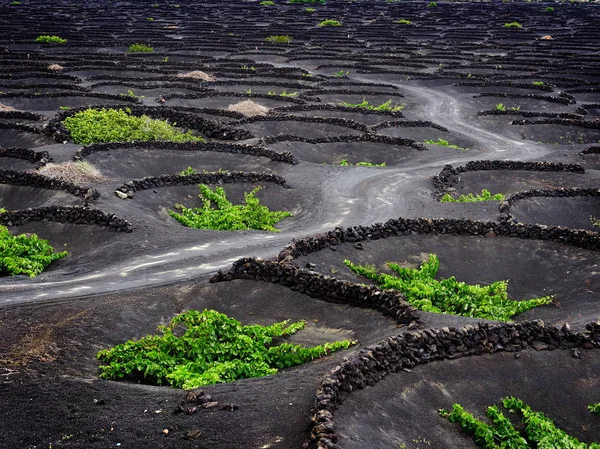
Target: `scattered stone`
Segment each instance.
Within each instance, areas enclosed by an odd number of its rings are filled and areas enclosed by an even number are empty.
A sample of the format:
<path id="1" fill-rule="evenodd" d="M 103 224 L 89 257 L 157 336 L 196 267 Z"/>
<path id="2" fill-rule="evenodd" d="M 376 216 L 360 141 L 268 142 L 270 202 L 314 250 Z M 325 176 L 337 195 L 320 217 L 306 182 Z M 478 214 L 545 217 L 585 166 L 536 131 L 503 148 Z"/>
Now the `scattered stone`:
<path id="1" fill-rule="evenodd" d="M 362 244 L 362 243 L 359 242 L 354 245 L 354 247 L 355 249 L 360 250 L 364 250 L 364 248 Z"/>
<path id="2" fill-rule="evenodd" d="M 162 435 L 163 433 L 166 437 L 169 433 L 169 429 L 166 428 L 162 430 Z"/>
<path id="3" fill-rule="evenodd" d="M 198 407 L 196 406 L 191 406 L 193 407 L 188 407 L 186 410 L 186 414 L 189 415 L 195 414 L 198 410 Z"/>
<path id="4" fill-rule="evenodd" d="M 239 409 L 240 408 L 236 405 L 232 404 L 225 404 L 221 409 L 225 411 L 229 411 L 231 412 Z"/>
<path id="5" fill-rule="evenodd" d="M 194 440 L 200 437 L 202 433 L 203 432 L 199 429 L 196 429 L 186 432 L 184 438 L 190 440 Z"/>
<path id="6" fill-rule="evenodd" d="M 208 409 L 213 408 L 217 406 L 218 406 L 219 402 L 218 401 L 215 401 L 211 402 L 207 402 L 202 404 L 202 408 Z"/>
<path id="7" fill-rule="evenodd" d="M 549 345 L 545 343 L 538 341 L 533 341 L 531 344 L 531 345 L 536 351 L 547 350 L 549 347 Z"/>
<path id="8" fill-rule="evenodd" d="M 93 403 L 96 405 L 104 405 L 105 403 L 104 399 L 93 399 Z"/>
<path id="9" fill-rule="evenodd" d="M 116 196 L 117 196 L 122 199 L 126 199 L 128 198 L 128 194 L 120 191 L 118 190 L 115 191 Z"/>
<path id="10" fill-rule="evenodd" d="M 317 268 L 317 265 L 313 263 L 306 263 L 306 268 L 312 269 L 313 270 Z"/>
<path id="11" fill-rule="evenodd" d="M 577 359 L 581 358 L 581 351 L 577 348 L 572 348 L 571 350 L 571 354 L 573 358 Z"/>

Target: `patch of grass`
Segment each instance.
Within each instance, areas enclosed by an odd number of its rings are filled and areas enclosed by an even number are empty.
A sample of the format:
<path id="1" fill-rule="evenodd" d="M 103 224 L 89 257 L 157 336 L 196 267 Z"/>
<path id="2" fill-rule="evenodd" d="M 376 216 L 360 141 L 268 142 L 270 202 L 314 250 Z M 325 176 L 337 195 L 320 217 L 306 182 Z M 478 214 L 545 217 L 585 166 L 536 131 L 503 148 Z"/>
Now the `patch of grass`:
<path id="1" fill-rule="evenodd" d="M 238 379 L 259 377 L 276 374 L 278 370 L 301 364 L 327 355 L 332 352 L 349 347 L 356 342 L 346 340 L 310 347 L 288 343 L 273 344 L 273 339 L 292 335 L 305 327 L 305 321 L 291 323 L 287 320 L 267 326 L 257 325 L 243 325 L 238 321 L 214 310 L 190 310 L 172 318 L 168 325 L 157 327 L 161 335 L 148 335 L 136 341 L 131 340 L 110 349 L 98 351 L 97 358 L 106 364 L 100 367 L 102 378 L 116 380 L 124 378 L 140 379 L 146 383 L 160 385 L 167 384 L 177 388 L 190 389 L 218 383 L 232 382 Z"/>
<path id="2" fill-rule="evenodd" d="M 509 23 L 505 23 L 504 26 L 506 28 L 522 28 L 522 25 L 518 22 L 511 22 Z"/>
<path id="3" fill-rule="evenodd" d="M 501 321 L 510 321 L 514 316 L 539 306 L 552 303 L 552 297 L 549 296 L 522 301 L 514 301 L 508 298 L 507 289 L 509 281 L 497 281 L 487 286 L 471 285 L 456 280 L 454 276 L 438 281 L 435 277 L 439 269 L 439 260 L 435 254 L 429 254 L 429 261 L 423 261 L 418 269 L 403 267 L 395 263 L 386 263 L 387 267 L 394 271 L 395 275 L 380 273 L 373 265 L 355 265 L 347 259 L 343 262 L 353 272 L 377 283 L 384 289 L 394 289 L 402 292 L 408 302 L 416 308 L 423 311 L 480 318 Z"/>
<path id="4" fill-rule="evenodd" d="M 464 150 L 465 151 L 469 149 L 465 147 L 465 148 L 458 146 L 454 144 L 450 144 L 449 141 L 439 138 L 438 137 L 437 141 L 431 140 L 427 140 L 423 143 L 428 144 L 432 144 L 440 146 L 443 146 L 460 150 Z"/>
<path id="5" fill-rule="evenodd" d="M 35 40 L 36 43 L 48 43 L 61 44 L 65 44 L 68 40 L 55 35 L 39 35 Z"/>
<path id="6" fill-rule="evenodd" d="M 600 449 L 600 444 L 596 443 L 587 444 L 579 441 L 562 430 L 556 427 L 553 421 L 540 412 L 536 412 L 520 399 L 512 397 L 502 399 L 502 405 L 511 413 L 520 413 L 522 425 L 518 426 L 518 431 L 510 419 L 505 416 L 498 406 L 491 406 L 487 408 L 486 414 L 493 424 L 487 424 L 477 419 L 459 404 L 453 404 L 451 411 L 439 409 L 440 416 L 447 418 L 450 422 L 460 424 L 462 430 L 472 435 L 476 444 L 483 449 L 510 448 L 519 449 L 540 448 L 587 449 Z"/>
<path id="7" fill-rule="evenodd" d="M 384 162 L 380 164 L 372 163 L 364 161 L 356 163 L 356 164 L 349 163 L 347 159 L 342 159 L 339 165 L 342 166 L 352 166 L 373 167 L 383 167 L 387 166 L 386 162 Z"/>
<path id="8" fill-rule="evenodd" d="M 34 277 L 41 273 L 45 268 L 53 262 L 68 256 L 66 251 L 55 253 L 53 247 L 49 244 L 47 240 L 40 239 L 36 234 L 28 234 L 12 235 L 5 226 L 0 226 L 0 272 L 5 272 L 11 275 L 18 275 L 23 274 Z M 0 214 L 7 212 L 3 209 L 0 209 Z"/>
<path id="9" fill-rule="evenodd" d="M 494 201 L 500 201 L 505 199 L 505 195 L 500 193 L 492 195 L 490 191 L 486 189 L 482 189 L 481 194 L 474 195 L 470 193 L 466 195 L 460 195 L 458 199 L 453 198 L 448 192 L 440 198 L 440 202 L 450 202 L 455 203 L 459 202 L 461 203 L 466 202 L 471 203 L 471 202 Z"/>
<path id="10" fill-rule="evenodd" d="M 266 42 L 277 43 L 290 43 L 295 39 L 291 36 L 287 35 L 273 35 L 266 38 L 265 39 Z"/>
<path id="11" fill-rule="evenodd" d="M 370 104 L 367 100 L 363 99 L 362 103 L 358 103 L 354 104 L 343 101 L 339 104 L 344 107 L 364 109 L 378 111 L 382 111 L 395 112 L 403 110 L 406 107 L 403 105 L 392 105 L 392 101 L 391 99 L 377 106 Z"/>
<path id="12" fill-rule="evenodd" d="M 330 19 L 326 19 L 319 23 L 317 26 L 322 27 L 330 26 L 335 27 L 340 27 L 344 25 L 340 22 L 341 21 Z"/>
<path id="13" fill-rule="evenodd" d="M 395 23 L 407 25 L 412 25 L 412 22 L 410 20 L 404 19 L 400 19 L 396 21 L 395 22 Z"/>
<path id="14" fill-rule="evenodd" d="M 249 192 L 244 193 L 244 204 L 234 206 L 227 198 L 223 187 L 215 187 L 214 191 L 208 185 L 201 184 L 199 197 L 203 203 L 202 207 L 196 208 L 188 208 L 178 203 L 174 207 L 181 212 L 169 211 L 169 215 L 187 227 L 199 229 L 226 230 L 261 230 L 275 232 L 280 232 L 273 226 L 285 218 L 293 215 L 286 211 L 271 211 L 265 206 L 261 205 L 259 200 L 255 195 L 262 188 L 258 187 Z"/>
<path id="15" fill-rule="evenodd" d="M 194 136 L 191 131 L 183 132 L 166 121 L 153 119 L 144 115 L 138 117 L 131 114 L 131 109 L 98 109 L 90 108 L 66 118 L 62 122 L 70 134 L 73 141 L 78 144 L 88 144 L 108 142 L 153 141 L 162 141 L 185 142 L 196 141 L 201 142 L 205 141 L 202 137 Z"/>
<path id="16" fill-rule="evenodd" d="M 154 52 L 154 48 L 150 46 L 144 44 L 138 43 L 134 43 L 129 46 L 128 51 L 128 52 L 133 53 L 147 53 Z"/>
<path id="17" fill-rule="evenodd" d="M 93 165 L 86 161 L 68 161 L 59 164 L 49 163 L 39 169 L 38 171 L 45 176 L 61 180 L 70 182 L 74 184 L 83 184 L 91 182 L 103 182 L 108 179 L 100 173 Z"/>

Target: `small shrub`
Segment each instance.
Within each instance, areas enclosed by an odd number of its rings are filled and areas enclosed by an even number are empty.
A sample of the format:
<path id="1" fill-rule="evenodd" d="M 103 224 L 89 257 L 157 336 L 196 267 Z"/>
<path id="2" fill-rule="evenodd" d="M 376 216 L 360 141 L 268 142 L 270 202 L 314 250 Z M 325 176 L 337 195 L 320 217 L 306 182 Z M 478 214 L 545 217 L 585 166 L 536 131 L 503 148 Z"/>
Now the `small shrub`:
<path id="1" fill-rule="evenodd" d="M 378 272 L 373 265 L 355 265 L 348 260 L 343 261 L 345 265 L 353 272 L 377 283 L 384 289 L 393 289 L 401 291 L 408 302 L 416 308 L 423 311 L 480 318 L 501 321 L 510 321 L 514 316 L 541 305 L 552 303 L 552 296 L 537 298 L 524 301 L 514 301 L 508 298 L 507 290 L 509 281 L 497 281 L 488 286 L 472 285 L 457 281 L 454 276 L 437 281 L 435 277 L 439 269 L 439 260 L 436 255 L 430 253 L 428 262 L 422 262 L 419 269 L 402 267 L 394 262 L 385 264 L 396 274 L 392 275 Z"/>
<path id="2" fill-rule="evenodd" d="M 372 105 L 368 101 L 363 99 L 361 103 L 354 104 L 343 101 L 339 104 L 342 106 L 351 108 L 368 109 L 366 110 L 382 111 L 395 112 L 403 110 L 406 107 L 403 105 L 392 105 L 392 101 L 391 99 L 385 102 L 378 106 Z"/>
<path id="3" fill-rule="evenodd" d="M 454 203 L 459 202 L 471 202 L 494 201 L 502 201 L 506 196 L 500 193 L 492 195 L 490 191 L 486 189 L 482 189 L 481 194 L 474 195 L 470 193 L 466 195 L 462 195 L 457 199 L 453 198 L 449 193 L 447 193 L 441 197 L 440 202 L 450 202 Z"/>
<path id="4" fill-rule="evenodd" d="M 590 216 L 590 221 L 594 227 L 600 227 L 600 218 L 594 216 Z"/>
<path id="5" fill-rule="evenodd" d="M 273 35 L 266 38 L 265 39 L 266 42 L 277 43 L 289 43 L 293 41 L 293 37 L 288 35 Z"/>
<path id="6" fill-rule="evenodd" d="M 268 114 L 270 110 L 268 107 L 262 105 L 251 100 L 245 100 L 228 106 L 227 111 L 239 112 L 247 117 L 264 116 Z"/>
<path id="7" fill-rule="evenodd" d="M 19 1 L 11 1 L 9 4 L 9 5 L 14 6 L 20 5 L 23 3 Z"/>
<path id="8" fill-rule="evenodd" d="M 306 7 L 308 8 L 304 8 L 304 11 L 308 13 L 312 13 L 316 12 L 316 9 L 314 8 Z"/>
<path id="9" fill-rule="evenodd" d="M 509 397 L 502 400 L 503 407 L 508 409 L 510 413 L 520 413 L 522 424 L 516 428 L 510 419 L 505 416 L 498 406 L 491 406 L 487 408 L 486 414 L 491 421 L 492 425 L 484 423 L 476 418 L 459 404 L 453 404 L 451 411 L 439 409 L 440 416 L 447 418 L 450 422 L 460 424 L 462 430 L 472 435 L 476 444 L 483 449 L 511 448 L 516 449 L 542 448 L 581 449 L 600 449 L 600 444 L 596 443 L 587 444 L 579 441 L 562 430 L 556 427 L 553 421 L 540 412 L 536 412 L 521 400 L 513 397 Z"/>
<path id="10" fill-rule="evenodd" d="M 12 235 L 5 226 L 0 226 L 0 272 L 6 272 L 11 275 L 18 275 L 23 274 L 34 277 L 41 273 L 45 268 L 53 262 L 67 256 L 67 252 L 54 253 L 53 247 L 49 244 L 47 240 L 40 239 L 36 234 L 30 234 Z M 0 209 L 0 214 L 7 212 L 3 209 Z"/>
<path id="11" fill-rule="evenodd" d="M 588 405 L 588 409 L 592 412 L 598 415 L 600 415 L 600 403 L 593 403 Z"/>
<path id="12" fill-rule="evenodd" d="M 468 148 L 464 148 L 454 144 L 450 144 L 449 141 L 439 138 L 438 137 L 437 141 L 431 140 L 427 140 L 423 143 L 428 144 L 430 144 L 452 148 L 465 151 L 469 149 Z"/>
<path id="13" fill-rule="evenodd" d="M 409 20 L 405 19 L 400 19 L 395 22 L 395 23 L 407 25 L 411 25 L 413 23 Z"/>
<path id="14" fill-rule="evenodd" d="M 244 194 L 244 205 L 233 205 L 227 198 L 223 187 L 216 187 L 214 191 L 205 185 L 201 183 L 199 197 L 204 204 L 199 208 L 188 208 L 178 203 L 174 207 L 181 212 L 179 213 L 170 210 L 168 214 L 187 227 L 199 229 L 226 230 L 262 230 L 274 232 L 278 232 L 274 225 L 285 218 L 293 215 L 289 212 L 283 211 L 270 211 L 267 207 L 260 204 L 260 200 L 255 196 L 260 187 Z"/>
<path id="15" fill-rule="evenodd" d="M 59 164 L 49 163 L 39 169 L 38 171 L 45 176 L 77 184 L 83 184 L 91 182 L 104 182 L 107 178 L 100 173 L 93 165 L 86 161 L 68 161 Z"/>
<path id="16" fill-rule="evenodd" d="M 272 1 L 268 0 L 264 0 L 259 3 L 259 5 L 268 6 L 274 5 L 276 4 Z"/>
<path id="17" fill-rule="evenodd" d="M 138 99 L 145 98 L 145 96 L 140 96 L 136 95 L 133 91 L 129 89 L 126 94 L 122 93 L 118 94 L 121 96 L 133 98 Z"/>
<path id="18" fill-rule="evenodd" d="M 553 12 L 554 10 L 554 8 L 552 7 L 547 7 L 543 10 L 546 12 Z"/>
<path id="19" fill-rule="evenodd" d="M 347 159 L 342 159 L 339 165 L 342 166 L 352 166 L 373 167 L 383 167 L 387 166 L 386 162 L 384 162 L 380 164 L 372 163 L 364 161 L 356 163 L 356 164 L 349 163 Z"/>
<path id="20" fill-rule="evenodd" d="M 544 86 L 544 82 L 540 81 L 535 81 L 531 83 L 534 85 L 537 86 Z"/>
<path id="21" fill-rule="evenodd" d="M 325 26 L 340 27 L 344 25 L 339 21 L 337 20 L 327 19 L 325 20 L 324 20 L 317 25 L 320 27 L 327 27 Z"/>
<path id="22" fill-rule="evenodd" d="M 520 111 L 520 106 L 507 108 L 504 104 L 500 103 L 495 106 L 495 110 L 503 112 L 510 111 Z"/>
<path id="23" fill-rule="evenodd" d="M 257 325 L 243 325 L 238 321 L 214 310 L 190 310 L 172 318 L 168 325 L 157 327 L 161 335 L 148 335 L 137 341 L 131 340 L 110 349 L 98 351 L 97 358 L 106 365 L 100 366 L 101 378 L 115 380 L 126 378 L 140 379 L 146 383 L 158 385 L 167 384 L 177 388 L 190 389 L 218 383 L 232 382 L 238 379 L 260 377 L 275 374 L 278 370 L 301 364 L 324 356 L 341 349 L 346 349 L 357 342 L 346 340 L 310 347 L 288 343 L 273 344 L 273 339 L 293 335 L 305 327 L 305 321 L 291 323 L 287 320 L 267 326 Z M 183 330 L 183 335 L 177 336 L 175 330 Z"/>
<path id="24" fill-rule="evenodd" d="M 438 6 L 436 2 L 431 2 L 426 5 L 429 8 L 436 7 Z"/>
<path id="25" fill-rule="evenodd" d="M 129 46 L 128 51 L 128 52 L 133 53 L 145 53 L 154 52 L 154 51 L 153 47 L 144 44 L 138 43 L 134 43 Z"/>
<path id="26" fill-rule="evenodd" d="M 505 23 L 504 26 L 506 28 L 522 28 L 522 25 L 520 23 L 516 22 L 512 22 L 508 23 Z"/>
<path id="27" fill-rule="evenodd" d="M 153 119 L 144 115 L 139 117 L 131 115 L 131 109 L 98 109 L 90 108 L 66 118 L 62 123 L 69 132 L 74 143 L 81 144 L 89 144 L 107 142 L 154 141 L 171 141 L 176 142 L 205 141 L 202 137 L 194 136 L 190 131 L 184 132 L 174 127 L 166 121 Z"/>
<path id="28" fill-rule="evenodd" d="M 278 94 L 277 93 L 273 91 L 270 91 L 266 94 L 269 95 L 273 96 L 290 97 L 295 97 L 299 95 L 299 93 L 297 92 L 293 92 L 287 93 L 287 91 L 285 89 L 282 93 Z M 252 92 L 248 92 L 246 93 L 250 93 Z"/>
<path id="29" fill-rule="evenodd" d="M 35 42 L 40 43 L 48 43 L 63 44 L 67 42 L 67 39 L 65 39 L 55 35 L 39 35 L 35 40 Z"/>
<path id="30" fill-rule="evenodd" d="M 194 70 L 196 71 L 192 71 L 184 73 L 177 74 L 177 77 L 182 78 L 188 78 L 200 80 L 209 82 L 216 81 L 216 77 L 212 75 L 205 72 L 198 70 Z M 163 60 L 163 62 L 167 62 L 165 61 Z"/>

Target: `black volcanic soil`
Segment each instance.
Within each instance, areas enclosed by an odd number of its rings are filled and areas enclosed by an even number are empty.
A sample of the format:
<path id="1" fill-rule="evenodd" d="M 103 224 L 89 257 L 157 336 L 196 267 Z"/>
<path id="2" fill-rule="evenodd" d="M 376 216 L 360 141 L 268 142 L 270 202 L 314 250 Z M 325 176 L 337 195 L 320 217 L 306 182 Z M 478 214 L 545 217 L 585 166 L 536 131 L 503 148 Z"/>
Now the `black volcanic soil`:
<path id="1" fill-rule="evenodd" d="M 173 124 L 228 146 L 226 151 L 187 151 L 144 146 L 95 152 L 84 157 L 107 178 L 102 182 L 81 183 L 101 193 L 91 206 L 131 222 L 132 233 L 110 231 L 105 227 L 44 220 L 8 225 L 12 233 L 35 233 L 69 254 L 36 278 L 0 276 L 0 448 L 300 448 L 310 437 L 310 415 L 322 376 L 359 349 L 406 330 L 378 312 L 318 300 L 279 285 L 251 280 L 209 284 L 211 275 L 242 257 L 273 258 L 293 239 L 399 217 L 442 217 L 498 221 L 498 203 L 450 204 L 436 202 L 432 178 L 447 164 L 459 167 L 474 159 L 581 163 L 586 173 L 498 170 L 461 173 L 455 193 L 500 192 L 578 187 L 598 190 L 600 165 L 594 152 L 580 153 L 600 142 L 597 107 L 600 78 L 598 7 L 581 3 L 555 4 L 551 13 L 537 3 L 406 3 L 364 0 L 313 5 L 317 12 L 306 12 L 304 4 L 260 5 L 256 2 L 161 2 L 152 4 L 32 0 L 0 5 L 0 149 L 0 170 L 33 171 L 40 163 L 23 150 L 47 151 L 54 163 L 74 160 L 82 146 L 55 132 L 53 119 L 70 108 L 138 105 L 156 109 Z M 478 416 L 504 396 L 517 395 L 555 420 L 559 426 L 586 442 L 600 440 L 597 417 L 587 412 L 586 403 L 598 400 L 598 353 L 591 349 L 575 360 L 568 351 L 530 351 L 437 362 L 389 375 L 374 386 L 349 394 L 334 414 L 341 448 L 428 447 L 476 448 L 472 440 L 438 416 L 437 410 L 459 401 Z M 348 338 L 360 341 L 356 347 L 268 377 L 206 387 L 220 406 L 191 415 L 172 414 L 186 393 L 172 388 L 100 380 L 96 351 L 151 333 L 177 313 L 190 309 L 214 308 L 247 323 L 267 324 L 285 319 L 305 320 L 308 326 L 292 339 L 308 345 Z M 297 265 L 315 264 L 318 272 L 360 283 L 343 265 L 344 259 L 381 265 L 390 260 L 417 264 L 432 252 L 442 259 L 440 274 L 479 284 L 510 278 L 509 293 L 516 299 L 556 294 L 555 304 L 529 311 L 515 320 L 539 319 L 577 329 L 600 319 L 598 252 L 557 242 L 501 237 L 415 234 L 363 243 L 363 250 L 347 244 L 296 258 Z M 166 174 L 175 175 L 187 168 L 267 173 L 284 177 L 288 188 L 271 182 L 221 184 L 235 203 L 254 187 L 263 187 L 258 196 L 265 205 L 294 213 L 277 225 L 279 233 L 203 231 L 185 228 L 168 215 L 174 204 L 199 205 L 196 185 L 164 185 L 140 191 L 124 201 L 114 191 L 128 181 Z M 532 197 L 515 202 L 509 211 L 518 222 L 589 230 L 599 235 L 589 216 L 600 217 L 598 197 Z M 1 174 L 0 207 L 10 210 L 83 204 L 83 199 L 60 190 L 19 185 Z M 478 322 L 468 318 L 422 313 L 419 328 L 460 327 Z M 271 109 L 267 118 L 248 120 L 225 109 L 248 98 Z M 365 101 L 376 106 L 389 100 L 405 109 L 394 113 L 345 108 L 340 104 Z M 34 43 L 37 35 L 56 34 L 69 40 L 65 45 Z M 198 69 L 217 78 L 209 82 L 176 76 Z M 420 144 L 440 137 L 467 150 Z M 342 159 L 388 165 L 383 167 L 338 166 Z M 153 46 L 153 53 L 127 53 L 134 42 Z M 270 35 L 291 35 L 289 45 L 265 42 Z M 507 114 L 477 115 L 501 104 L 510 109 Z M 317 27 L 325 19 L 341 20 L 343 27 Z M 521 120 L 559 120 L 551 123 L 511 124 Z M 504 23 L 521 21 L 522 29 L 506 29 Z M 401 18 L 412 21 L 410 26 L 394 23 Z M 239 407 L 233 411 L 222 410 L 227 403 Z"/>

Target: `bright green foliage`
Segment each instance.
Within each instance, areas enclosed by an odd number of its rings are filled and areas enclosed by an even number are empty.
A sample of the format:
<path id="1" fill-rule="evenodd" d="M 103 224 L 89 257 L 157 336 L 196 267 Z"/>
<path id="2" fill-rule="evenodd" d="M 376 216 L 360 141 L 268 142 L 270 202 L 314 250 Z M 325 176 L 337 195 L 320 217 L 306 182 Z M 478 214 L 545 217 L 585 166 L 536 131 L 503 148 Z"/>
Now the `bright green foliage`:
<path id="1" fill-rule="evenodd" d="M 336 27 L 340 27 L 344 25 L 339 21 L 337 20 L 327 19 L 325 20 L 324 20 L 317 25 L 320 27 L 331 26 Z"/>
<path id="2" fill-rule="evenodd" d="M 308 13 L 312 13 L 316 12 L 316 9 L 314 8 L 306 7 L 308 8 L 304 8 L 304 11 Z"/>
<path id="3" fill-rule="evenodd" d="M 124 94 L 122 93 L 118 95 L 122 96 L 129 97 L 137 99 L 145 98 L 145 96 L 139 96 L 135 94 L 132 90 L 128 89 L 127 94 Z"/>
<path id="4" fill-rule="evenodd" d="M 411 25 L 412 23 L 412 22 L 406 19 L 400 19 L 395 22 L 395 23 L 407 25 Z"/>
<path id="5" fill-rule="evenodd" d="M 554 10 L 554 8 L 552 7 L 547 7 L 543 10 L 546 12 L 553 12 Z"/>
<path id="6" fill-rule="evenodd" d="M 492 195 L 490 191 L 486 189 L 482 189 L 481 194 L 474 195 L 470 193 L 466 195 L 460 195 L 458 199 L 453 198 L 448 192 L 440 198 L 440 202 L 450 202 L 454 203 L 461 202 L 470 202 L 493 201 L 500 201 L 504 199 L 505 195 L 500 193 Z"/>
<path id="7" fill-rule="evenodd" d="M 378 272 L 374 266 L 366 265 L 355 265 L 347 259 L 343 263 L 353 272 L 376 282 L 384 289 L 395 289 L 401 291 L 408 302 L 416 308 L 423 311 L 480 318 L 501 321 L 509 321 L 514 316 L 541 305 L 549 304 L 552 300 L 551 296 L 536 298 L 525 301 L 514 301 L 509 299 L 507 293 L 508 281 L 496 281 L 488 286 L 472 285 L 457 281 L 453 276 L 439 281 L 434 280 L 439 268 L 439 260 L 435 254 L 429 254 L 429 261 L 422 262 L 419 269 L 406 268 L 394 263 L 386 264 L 396 275 L 392 275 Z"/>
<path id="8" fill-rule="evenodd" d="M 259 3 L 259 5 L 268 6 L 274 5 L 276 4 L 272 1 L 268 0 L 264 0 Z"/>
<path id="9" fill-rule="evenodd" d="M 357 103 L 355 104 L 343 101 L 339 104 L 342 106 L 352 108 L 357 108 L 378 111 L 382 111 L 395 112 L 403 110 L 406 107 L 403 105 L 392 105 L 392 101 L 391 99 L 385 102 L 378 106 L 370 104 L 367 100 L 363 99 L 362 103 Z"/>
<path id="10" fill-rule="evenodd" d="M 187 166 L 189 167 L 179 173 L 182 176 L 188 176 L 198 174 L 198 171 L 196 170 L 190 166 Z"/>
<path id="11" fill-rule="evenodd" d="M 39 35 L 35 40 L 35 42 L 40 43 L 48 43 L 63 44 L 67 42 L 67 39 L 65 39 L 55 35 Z"/>
<path id="12" fill-rule="evenodd" d="M 23 3 L 19 1 L 11 1 L 9 4 L 9 5 L 14 6 L 20 5 Z"/>
<path id="13" fill-rule="evenodd" d="M 437 141 L 431 140 L 427 140 L 423 143 L 428 144 L 432 144 L 436 145 L 443 146 L 460 150 L 468 150 L 468 148 L 466 148 L 460 147 L 454 144 L 450 144 L 449 141 L 439 138 L 438 137 Z"/>
<path id="14" fill-rule="evenodd" d="M 600 403 L 593 403 L 588 405 L 588 409 L 592 412 L 598 415 L 600 415 Z"/>
<path id="15" fill-rule="evenodd" d="M 185 133 L 163 120 L 156 120 L 144 115 L 139 117 L 131 115 L 130 109 L 96 109 L 90 108 L 66 118 L 62 123 L 70 133 L 72 140 L 77 144 L 89 144 L 107 142 L 154 141 L 171 141 L 175 142 L 204 141 L 202 137 L 195 136 L 189 131 Z"/>
<path id="16" fill-rule="evenodd" d="M 427 7 L 436 7 L 438 6 L 436 2 L 431 2 L 427 4 Z"/>
<path id="17" fill-rule="evenodd" d="M 148 16 L 147 21 L 154 21 L 154 18 L 150 17 L 149 18 Z"/>
<path id="18" fill-rule="evenodd" d="M 540 81 L 535 81 L 531 83 L 534 85 L 537 86 L 544 86 L 544 82 Z"/>
<path id="19" fill-rule="evenodd" d="M 168 211 L 170 215 L 185 226 L 198 229 L 227 230 L 248 230 L 252 229 L 278 232 L 274 225 L 285 218 L 293 215 L 287 211 L 271 211 L 265 206 L 261 205 L 259 199 L 254 196 L 259 191 L 260 186 L 244 194 L 244 205 L 233 205 L 226 197 L 226 193 L 222 187 L 216 187 L 214 191 L 205 185 L 201 183 L 199 197 L 204 204 L 199 208 L 188 208 L 180 204 L 174 206 L 181 212 Z"/>
<path id="20" fill-rule="evenodd" d="M 293 41 L 293 37 L 288 35 L 273 35 L 266 38 L 265 39 L 266 42 L 279 43 L 289 43 Z"/>
<path id="21" fill-rule="evenodd" d="M 135 53 L 147 53 L 152 52 L 154 51 L 153 47 L 145 45 L 146 44 L 137 43 L 136 43 L 129 45 L 128 52 Z"/>
<path id="22" fill-rule="evenodd" d="M 298 344 L 282 343 L 278 345 L 272 345 L 273 338 L 291 335 L 304 328 L 304 321 L 292 323 L 285 321 L 266 326 L 256 325 L 243 325 L 238 321 L 214 310 L 191 310 L 174 317 L 168 325 L 157 327 L 163 335 L 148 335 L 137 341 L 131 340 L 107 350 L 98 351 L 97 358 L 106 364 L 100 367 L 102 378 L 115 380 L 127 377 L 141 379 L 147 383 L 160 385 L 168 384 L 174 387 L 188 389 L 247 378 L 260 377 L 275 374 L 278 370 L 307 362 L 341 349 L 345 349 L 355 343 L 347 340 L 311 347 L 304 347 Z"/>
<path id="23" fill-rule="evenodd" d="M 600 449 L 600 444 L 596 443 L 587 444 L 579 441 L 562 430 L 556 427 L 553 421 L 540 412 L 535 412 L 521 400 L 513 397 L 503 398 L 502 405 L 512 413 L 520 413 L 522 416 L 521 420 L 524 426 L 523 434 L 516 430 L 512 423 L 497 406 L 491 406 L 487 408 L 486 415 L 492 420 L 492 425 L 480 421 L 458 404 L 453 404 L 451 412 L 443 409 L 439 411 L 440 415 L 447 418 L 451 422 L 460 424 L 463 431 L 472 434 L 477 445 L 484 449 Z"/>
<path id="24" fill-rule="evenodd" d="M 347 159 L 342 159 L 339 165 L 342 166 L 353 166 L 374 167 L 384 167 L 388 165 L 384 162 L 380 164 L 372 163 L 364 161 L 356 163 L 356 164 L 349 163 Z"/>
<path id="25" fill-rule="evenodd" d="M 592 224 L 592 226 L 596 227 L 600 227 L 600 218 L 594 216 L 590 216 L 590 220 Z"/>
<path id="26" fill-rule="evenodd" d="M 522 28 L 522 25 L 520 23 L 516 22 L 512 22 L 508 23 L 505 23 L 504 26 L 506 28 Z"/>
<path id="27" fill-rule="evenodd" d="M 45 268 L 53 262 L 67 256 L 67 252 L 54 253 L 47 240 L 40 239 L 36 234 L 24 234 L 13 236 L 5 226 L 0 226 L 0 272 L 5 271 L 12 275 L 25 274 L 34 277 L 41 273 Z M 5 209 L 0 209 L 0 213 L 6 213 Z"/>

